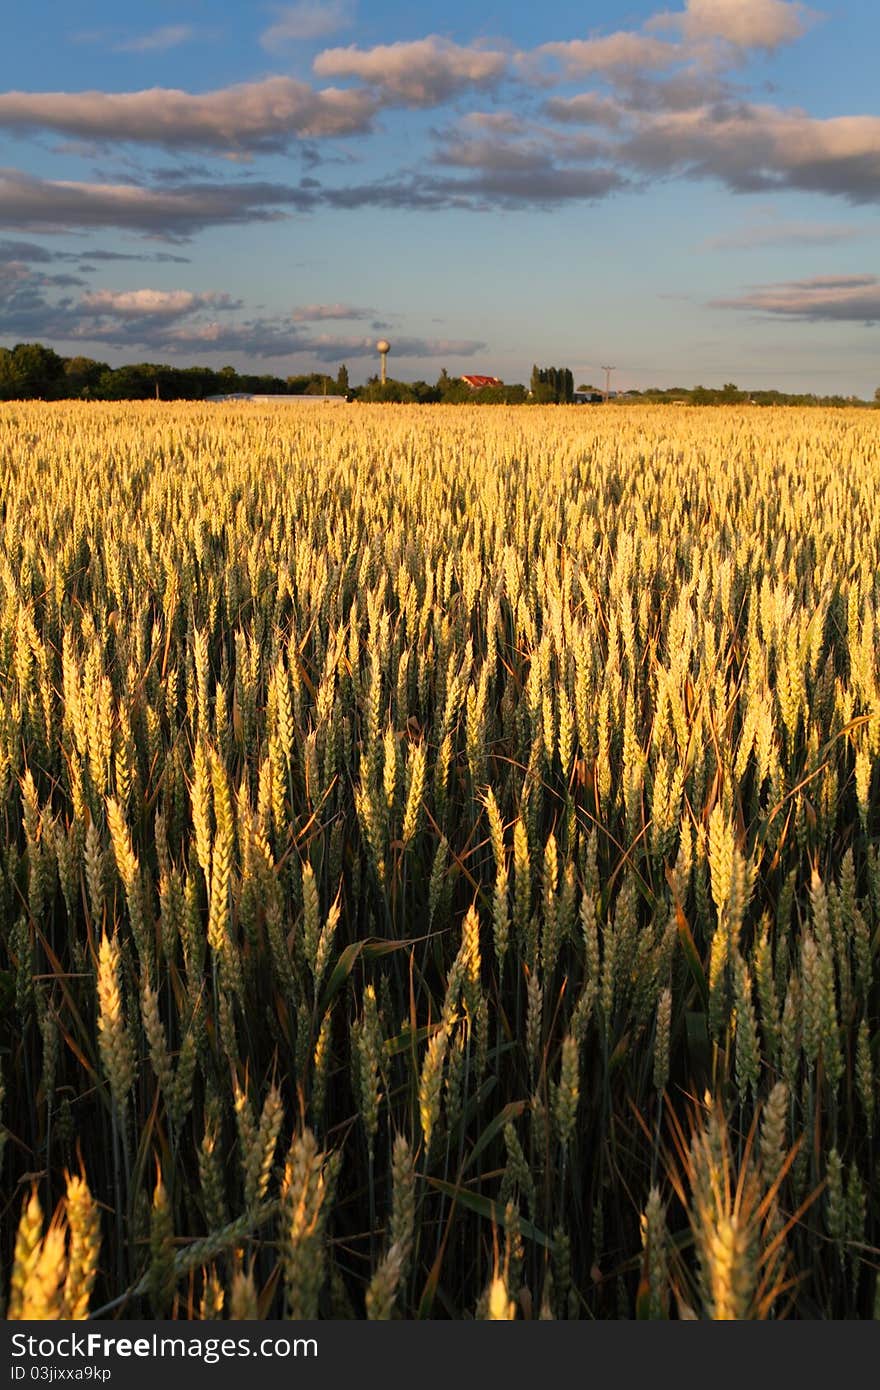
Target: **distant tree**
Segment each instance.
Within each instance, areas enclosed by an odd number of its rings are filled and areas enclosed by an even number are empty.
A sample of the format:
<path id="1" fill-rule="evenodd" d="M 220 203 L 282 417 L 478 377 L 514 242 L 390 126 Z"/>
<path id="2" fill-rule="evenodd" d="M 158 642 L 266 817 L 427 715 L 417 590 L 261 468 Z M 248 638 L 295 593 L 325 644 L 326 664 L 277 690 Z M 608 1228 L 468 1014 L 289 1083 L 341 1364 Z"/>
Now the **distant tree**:
<path id="1" fill-rule="evenodd" d="M 880 404 L 880 387 L 875 389 L 874 395 L 874 399 L 876 403 Z"/>
<path id="2" fill-rule="evenodd" d="M 373 377 L 358 393 L 358 400 L 370 402 L 413 402 L 415 397 L 411 387 L 407 383 L 389 379 L 384 383 Z"/>
<path id="3" fill-rule="evenodd" d="M 63 387 L 64 375 L 64 361 L 54 350 L 39 343 L 18 343 L 11 351 L 5 351 L 0 374 L 0 394 L 7 398 L 51 397 L 65 394 Z"/>
<path id="4" fill-rule="evenodd" d="M 336 388 L 337 394 L 347 395 L 350 389 L 349 380 L 349 374 L 346 365 L 342 364 L 339 368 L 336 381 Z"/>
<path id="5" fill-rule="evenodd" d="M 417 403 L 424 404 L 440 402 L 441 398 L 441 394 L 437 386 L 433 386 L 423 380 L 417 380 L 408 384 Z"/>
<path id="6" fill-rule="evenodd" d="M 75 356 L 64 360 L 64 383 L 65 393 L 78 394 L 91 394 L 98 383 L 102 374 L 109 369 L 108 364 L 94 360 L 84 356 Z"/>
<path id="7" fill-rule="evenodd" d="M 450 376 L 444 367 L 436 384 L 436 399 L 442 402 L 453 404 L 463 403 L 471 400 L 474 394 L 469 386 L 459 377 Z"/>
<path id="8" fill-rule="evenodd" d="M 533 400 L 538 403 L 561 403 L 572 402 L 574 395 L 574 380 L 570 369 L 553 366 L 541 368 L 534 364 L 531 376 L 531 391 Z"/>
<path id="9" fill-rule="evenodd" d="M 95 394 L 103 399 L 114 400 L 144 400 L 155 395 L 155 375 L 152 368 L 147 364 L 137 365 L 133 364 L 105 371 L 98 380 Z"/>
<path id="10" fill-rule="evenodd" d="M 9 348 L 0 348 L 0 399 L 11 399 L 16 395 L 16 380 L 12 352 Z"/>

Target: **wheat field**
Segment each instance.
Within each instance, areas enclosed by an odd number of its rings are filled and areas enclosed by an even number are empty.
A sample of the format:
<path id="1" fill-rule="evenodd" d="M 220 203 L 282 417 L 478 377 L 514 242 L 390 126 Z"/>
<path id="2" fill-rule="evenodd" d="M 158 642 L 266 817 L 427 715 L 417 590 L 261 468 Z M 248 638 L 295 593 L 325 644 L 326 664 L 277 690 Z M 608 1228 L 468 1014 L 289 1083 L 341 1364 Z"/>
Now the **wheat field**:
<path id="1" fill-rule="evenodd" d="M 7 1317 L 348 1318 L 854 1318 L 880 1316 L 880 1175 L 875 1134 L 880 1037 L 880 669 L 880 415 L 866 411 L 389 407 L 13 404 L 0 408 L 0 1013 L 3 1308 Z"/>

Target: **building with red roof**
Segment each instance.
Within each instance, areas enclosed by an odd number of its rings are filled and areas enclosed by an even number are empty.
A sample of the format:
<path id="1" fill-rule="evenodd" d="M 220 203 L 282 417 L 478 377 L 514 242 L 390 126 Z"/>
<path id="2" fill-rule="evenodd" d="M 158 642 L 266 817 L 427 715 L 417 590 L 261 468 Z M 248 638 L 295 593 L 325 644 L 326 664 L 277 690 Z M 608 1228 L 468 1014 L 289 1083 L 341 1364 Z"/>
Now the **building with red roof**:
<path id="1" fill-rule="evenodd" d="M 460 379 L 474 390 L 501 386 L 503 383 L 500 378 L 493 376 L 473 374 L 463 375 Z"/>

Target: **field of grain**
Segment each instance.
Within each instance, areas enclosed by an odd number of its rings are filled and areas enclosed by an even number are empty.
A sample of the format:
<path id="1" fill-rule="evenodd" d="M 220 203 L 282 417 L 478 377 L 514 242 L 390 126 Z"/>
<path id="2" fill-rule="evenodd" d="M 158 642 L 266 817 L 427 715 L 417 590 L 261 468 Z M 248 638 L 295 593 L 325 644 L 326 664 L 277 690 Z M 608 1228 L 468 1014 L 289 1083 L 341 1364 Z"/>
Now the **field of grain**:
<path id="1" fill-rule="evenodd" d="M 880 1175 L 875 1137 L 880 1036 L 880 669 L 880 416 L 866 411 L 341 407 L 331 413 L 259 406 L 27 404 L 0 409 L 0 1012 L 3 1301 L 8 1318 L 111 1316 L 358 1318 L 870 1317 L 879 1311 Z"/>

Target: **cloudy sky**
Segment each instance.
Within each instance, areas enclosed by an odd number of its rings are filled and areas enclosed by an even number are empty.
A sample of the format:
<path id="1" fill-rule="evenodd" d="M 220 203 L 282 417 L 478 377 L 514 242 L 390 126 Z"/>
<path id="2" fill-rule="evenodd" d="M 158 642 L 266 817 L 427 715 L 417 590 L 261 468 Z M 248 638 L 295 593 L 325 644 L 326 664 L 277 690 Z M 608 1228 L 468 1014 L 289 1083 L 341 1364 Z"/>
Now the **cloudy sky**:
<path id="1" fill-rule="evenodd" d="M 157 360 L 291 372 L 346 362 L 354 382 L 375 369 L 375 337 L 390 338 L 394 373 L 409 378 L 478 370 L 525 381 L 533 361 L 571 366 L 577 381 L 598 381 L 604 362 L 616 365 L 616 385 L 720 383 L 871 394 L 880 381 L 880 114 L 876 73 L 880 18 L 875 0 L 831 0 L 815 8 L 789 0 L 647 0 L 461 4 L 394 0 L 299 0 L 295 4 L 199 0 L 35 2 L 5 14 L 0 128 L 0 344 L 35 339 L 114 362 Z"/>

